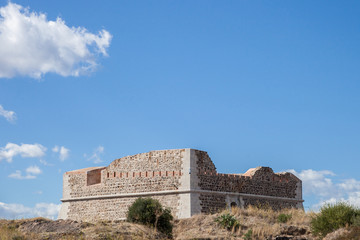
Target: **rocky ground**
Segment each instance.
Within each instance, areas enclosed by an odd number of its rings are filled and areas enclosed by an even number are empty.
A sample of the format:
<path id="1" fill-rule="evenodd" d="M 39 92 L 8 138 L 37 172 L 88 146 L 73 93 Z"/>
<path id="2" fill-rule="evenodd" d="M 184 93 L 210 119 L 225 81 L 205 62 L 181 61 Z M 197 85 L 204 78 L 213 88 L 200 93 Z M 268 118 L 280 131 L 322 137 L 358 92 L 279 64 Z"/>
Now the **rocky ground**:
<path id="1" fill-rule="evenodd" d="M 157 233 L 153 230 L 147 227 L 141 225 L 124 222 L 99 222 L 95 224 L 91 223 L 73 221 L 69 220 L 55 220 L 57 221 L 41 218 L 34 218 L 36 219 L 16 220 L 0 220 L 0 240 L 41 240 L 39 239 L 55 240 L 66 239 L 64 240 L 86 239 L 86 240 L 99 239 L 107 240 L 114 239 L 124 240 L 131 239 L 166 239 L 161 233 Z"/>
<path id="2" fill-rule="evenodd" d="M 178 220 L 174 221 L 173 239 L 190 240 L 243 239 L 248 240 L 252 239 L 285 240 L 307 240 L 316 239 L 312 234 L 309 226 L 311 215 L 298 210 L 289 210 L 287 214 L 289 214 L 293 217 L 285 223 L 278 222 L 278 213 L 272 211 L 255 209 L 241 210 L 232 209 L 232 212 L 225 212 L 209 215 L 198 215 L 188 219 Z M 79 222 L 68 220 L 52 220 L 41 218 L 33 218 L 35 219 L 12 220 L 0 220 L 0 240 L 36 240 L 43 239 L 54 240 L 63 239 L 67 240 L 78 239 L 101 239 L 105 240 L 116 239 L 122 240 L 133 239 L 166 239 L 165 235 L 156 232 L 152 229 L 142 225 L 134 224 L 122 221 L 104 221 L 95 223 Z M 323 239 L 328 240 L 333 240 L 360 239 L 360 227 L 350 229 L 343 228 L 329 234 Z M 229 213 L 235 217 L 239 223 L 238 227 L 227 229 L 220 225 L 214 220 L 225 213 Z"/>

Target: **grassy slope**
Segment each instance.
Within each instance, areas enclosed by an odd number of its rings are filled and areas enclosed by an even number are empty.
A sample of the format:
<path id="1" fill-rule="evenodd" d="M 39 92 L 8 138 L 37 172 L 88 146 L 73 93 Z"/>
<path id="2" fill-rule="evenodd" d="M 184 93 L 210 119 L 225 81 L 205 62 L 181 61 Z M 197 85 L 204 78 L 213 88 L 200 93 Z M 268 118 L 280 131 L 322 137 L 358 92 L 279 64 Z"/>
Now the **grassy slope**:
<path id="1" fill-rule="evenodd" d="M 293 209 L 284 210 L 280 212 L 277 212 L 270 209 L 260 209 L 251 207 L 247 209 L 234 208 L 230 211 L 223 211 L 223 212 L 211 215 L 201 215 L 195 216 L 190 219 L 181 220 L 176 223 L 174 229 L 174 236 L 178 239 L 205 238 L 243 239 L 244 235 L 251 230 L 253 239 L 264 239 L 274 237 L 280 235 L 287 235 L 289 226 L 294 226 L 293 230 L 296 231 L 301 229 L 306 233 L 297 235 L 302 235 L 308 239 L 312 239 L 311 237 L 309 224 L 311 219 L 311 214 L 307 214 L 302 211 Z M 229 230 L 222 228 L 219 224 L 215 222 L 215 219 L 220 216 L 229 213 L 236 218 L 240 225 L 238 228 Z M 285 223 L 278 222 L 278 217 L 280 213 L 289 214 L 292 216 L 290 220 Z"/>
<path id="2" fill-rule="evenodd" d="M 313 213 L 304 213 L 303 211 L 292 209 L 276 212 L 270 209 L 260 209 L 251 207 L 247 209 L 234 208 L 230 211 L 225 211 L 210 215 L 198 215 L 188 219 L 176 220 L 174 223 L 174 229 L 173 233 L 174 239 L 244 239 L 245 235 L 251 228 L 252 234 L 252 239 L 275 239 L 275 236 L 291 236 L 295 239 L 314 239 L 311 234 L 309 225 Z M 0 220 L 0 240 L 55 239 L 66 239 L 70 240 L 75 239 L 164 239 L 163 235 L 154 232 L 154 230 L 141 225 L 126 223 L 128 222 L 99 222 L 95 224 L 87 223 L 80 223 L 72 221 L 53 221 L 42 218 L 34 218 L 36 219 L 13 220 Z M 216 218 L 227 213 L 233 215 L 240 224 L 238 228 L 227 230 L 214 221 Z M 360 228 L 353 228 L 333 237 L 327 238 L 327 240 L 336 240 L 356 239 L 360 232 Z M 289 214 L 293 217 L 285 223 L 279 223 L 278 218 L 280 213 Z"/>

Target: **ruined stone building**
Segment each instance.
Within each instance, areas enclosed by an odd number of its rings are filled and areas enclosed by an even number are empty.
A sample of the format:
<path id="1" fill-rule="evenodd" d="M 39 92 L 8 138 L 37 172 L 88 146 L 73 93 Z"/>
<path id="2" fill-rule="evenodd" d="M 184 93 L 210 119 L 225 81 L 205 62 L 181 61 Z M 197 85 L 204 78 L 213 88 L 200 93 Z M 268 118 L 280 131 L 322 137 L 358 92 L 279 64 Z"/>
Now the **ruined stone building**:
<path id="1" fill-rule="evenodd" d="M 170 208 L 175 218 L 188 218 L 195 214 L 212 212 L 232 206 L 245 207 L 252 204 L 265 204 L 277 208 L 289 207 L 302 208 L 302 181 L 289 172 L 275 173 L 268 167 L 259 167 L 250 169 L 244 174 L 222 174 L 217 172 L 214 164 L 206 152 L 192 149 L 176 149 L 155 151 L 133 155 L 114 160 L 109 166 L 88 168 L 66 172 L 63 177 L 63 196 L 61 209 L 59 215 L 59 219 L 68 219 L 89 221 L 104 220 L 114 220 L 125 219 L 128 208 L 138 197 L 151 197 L 159 200 L 163 206 Z"/>

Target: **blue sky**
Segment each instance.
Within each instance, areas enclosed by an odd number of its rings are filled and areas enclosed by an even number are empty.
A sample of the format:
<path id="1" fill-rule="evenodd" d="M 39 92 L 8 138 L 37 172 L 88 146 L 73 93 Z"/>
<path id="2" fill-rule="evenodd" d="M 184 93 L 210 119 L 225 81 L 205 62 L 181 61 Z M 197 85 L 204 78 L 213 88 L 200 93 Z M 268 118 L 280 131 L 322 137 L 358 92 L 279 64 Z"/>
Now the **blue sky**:
<path id="1" fill-rule="evenodd" d="M 0 218 L 15 218 L 33 216 L 56 217 L 62 193 L 62 174 L 67 171 L 92 166 L 107 165 L 116 158 L 152 150 L 180 148 L 193 148 L 207 151 L 216 165 L 219 172 L 230 173 L 243 173 L 249 168 L 259 166 L 271 166 L 276 172 L 289 170 L 302 178 L 306 210 L 315 209 L 323 202 L 345 200 L 360 207 L 360 178 L 358 173 L 360 154 L 360 94 L 360 3 L 356 1 L 105 1 L 0 1 Z"/>

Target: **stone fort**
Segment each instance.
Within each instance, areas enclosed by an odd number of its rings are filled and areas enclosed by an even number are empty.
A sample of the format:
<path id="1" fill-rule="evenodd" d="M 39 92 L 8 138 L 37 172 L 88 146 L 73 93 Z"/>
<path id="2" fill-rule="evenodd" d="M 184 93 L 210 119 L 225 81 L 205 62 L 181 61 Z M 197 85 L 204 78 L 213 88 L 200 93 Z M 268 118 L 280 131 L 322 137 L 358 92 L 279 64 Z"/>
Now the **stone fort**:
<path id="1" fill-rule="evenodd" d="M 160 201 L 162 205 L 170 209 L 175 218 L 188 218 L 195 214 L 213 212 L 234 206 L 245 207 L 249 205 L 268 205 L 277 209 L 286 207 L 303 208 L 302 191 L 302 181 L 289 172 L 275 173 L 268 167 L 260 167 L 249 169 L 245 174 L 226 174 L 218 173 L 214 164 L 206 152 L 193 149 L 168 150 L 152 151 L 116 159 L 106 167 L 94 167 L 66 172 L 63 177 L 63 196 L 59 219 L 67 219 L 88 221 L 107 220 L 121 220 L 126 218 L 128 208 L 138 197 L 151 197 Z"/>

